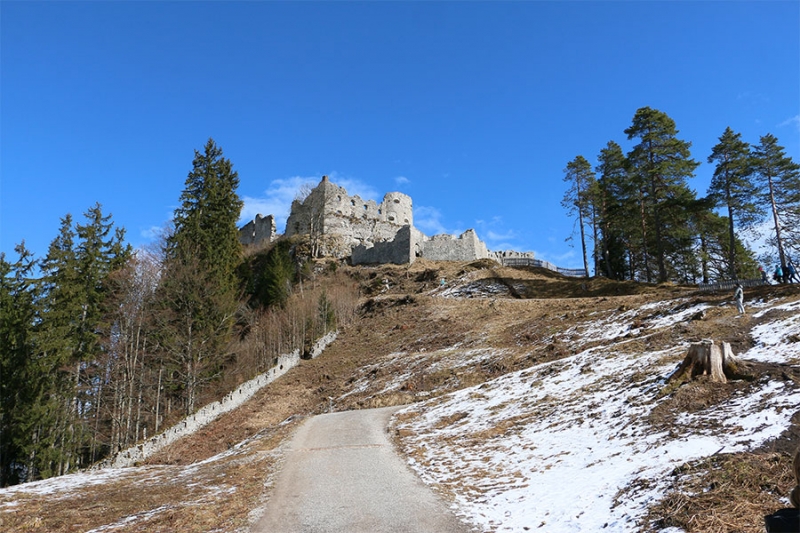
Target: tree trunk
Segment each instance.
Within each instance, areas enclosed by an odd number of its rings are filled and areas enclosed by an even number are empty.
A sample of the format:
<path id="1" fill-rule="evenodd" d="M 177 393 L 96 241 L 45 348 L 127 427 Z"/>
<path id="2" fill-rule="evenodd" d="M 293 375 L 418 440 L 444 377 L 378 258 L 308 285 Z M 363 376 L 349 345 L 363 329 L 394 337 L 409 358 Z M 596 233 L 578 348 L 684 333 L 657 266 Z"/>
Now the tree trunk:
<path id="1" fill-rule="evenodd" d="M 709 257 L 708 251 L 708 247 L 706 238 L 701 232 L 700 236 L 701 254 L 700 253 L 701 261 L 701 265 L 702 281 L 704 284 L 709 283 L 708 257 Z"/>
<path id="2" fill-rule="evenodd" d="M 668 383 L 688 375 L 689 379 L 694 379 L 700 376 L 709 376 L 710 381 L 724 383 L 730 378 L 739 377 L 738 361 L 733 354 L 729 343 L 724 342 L 719 345 L 715 344 L 713 340 L 705 340 L 691 345 L 686 356 L 675 372 L 666 379 Z"/>
<path id="3" fill-rule="evenodd" d="M 586 275 L 585 277 L 589 278 L 589 272 L 587 251 L 585 234 L 583 218 L 579 210 L 579 220 L 581 240 L 582 251 L 584 267 Z"/>
<path id="4" fill-rule="evenodd" d="M 737 277 L 735 265 L 735 238 L 734 223 L 732 202 L 729 181 L 726 190 L 726 198 L 728 215 L 729 245 L 729 271 L 730 279 L 734 280 L 738 279 Z"/>
<path id="5" fill-rule="evenodd" d="M 157 390 L 156 406 L 155 411 L 155 433 L 158 433 L 160 424 L 160 406 L 162 382 L 163 366 L 161 366 L 159 370 Z"/>
<path id="6" fill-rule="evenodd" d="M 639 193 L 639 213 L 641 228 L 641 240 L 642 268 L 644 269 L 646 282 L 650 283 L 652 280 L 648 257 L 647 234 L 646 212 L 645 191 L 640 186 Z M 632 274 L 632 279 L 636 279 L 633 276 Z"/>
<path id="7" fill-rule="evenodd" d="M 768 177 L 769 194 L 774 223 L 774 226 L 776 234 L 776 242 L 779 254 L 779 260 L 783 271 L 786 272 L 786 262 L 782 239 L 781 236 L 781 231 L 779 217 L 775 197 L 772 176 Z M 782 280 L 778 280 L 780 284 Z"/>

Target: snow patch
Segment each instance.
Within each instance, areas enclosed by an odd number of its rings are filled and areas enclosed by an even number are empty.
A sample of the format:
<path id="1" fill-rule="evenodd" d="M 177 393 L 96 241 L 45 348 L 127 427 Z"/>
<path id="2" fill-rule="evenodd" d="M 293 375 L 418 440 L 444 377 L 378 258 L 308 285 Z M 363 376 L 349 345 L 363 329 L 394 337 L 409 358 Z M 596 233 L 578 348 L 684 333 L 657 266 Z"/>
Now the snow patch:
<path id="1" fill-rule="evenodd" d="M 685 354 L 685 345 L 662 351 L 631 354 L 615 350 L 613 340 L 622 343 L 632 329 L 632 320 L 646 310 L 651 315 L 639 321 L 642 334 L 674 325 L 709 307 L 705 304 L 682 306 L 683 302 L 650 303 L 634 311 L 616 312 L 570 331 L 571 341 L 583 345 L 598 341 L 610 341 L 563 359 L 534 366 L 467 389 L 409 407 L 398 413 L 393 426 L 402 430 L 410 464 L 426 483 L 460 487 L 455 496 L 457 513 L 481 530 L 503 532 L 543 531 L 558 532 L 634 531 L 649 506 L 659 500 L 667 486 L 661 480 L 678 465 L 723 451 L 734 452 L 751 449 L 781 435 L 800 403 L 800 392 L 789 382 L 765 382 L 710 409 L 681 415 L 670 432 L 654 430 L 647 417 L 664 399 L 659 394 L 668 375 Z M 797 357 L 798 343 L 786 339 L 800 333 L 800 316 L 794 315 L 753 329 L 757 345 L 740 358 Z M 765 307 L 759 313 L 800 310 L 800 302 Z"/>

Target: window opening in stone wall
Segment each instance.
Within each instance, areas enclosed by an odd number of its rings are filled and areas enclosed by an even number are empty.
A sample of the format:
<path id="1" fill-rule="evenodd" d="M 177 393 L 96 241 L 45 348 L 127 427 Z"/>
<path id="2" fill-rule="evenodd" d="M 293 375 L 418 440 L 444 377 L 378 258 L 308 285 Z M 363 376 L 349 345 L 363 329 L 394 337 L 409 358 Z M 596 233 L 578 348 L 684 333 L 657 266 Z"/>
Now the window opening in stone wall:
<path id="1" fill-rule="evenodd" d="M 365 212 L 368 208 L 368 207 L 365 203 L 364 208 Z"/>
<path id="2" fill-rule="evenodd" d="M 390 215 L 388 217 L 389 222 L 390 221 L 394 221 L 394 216 Z"/>
<path id="3" fill-rule="evenodd" d="M 354 206 L 355 206 L 355 201 L 353 200 L 351 200 L 351 205 Z"/>
<path id="4" fill-rule="evenodd" d="M 409 224 L 409 220 L 408 219 L 404 219 L 404 223 L 407 224 Z"/>
<path id="5" fill-rule="evenodd" d="M 381 215 L 382 214 L 382 210 L 380 209 L 378 209 L 378 215 Z"/>
<path id="6" fill-rule="evenodd" d="M 400 200 L 398 199 L 394 199 L 394 203 L 399 204 L 400 202 Z"/>

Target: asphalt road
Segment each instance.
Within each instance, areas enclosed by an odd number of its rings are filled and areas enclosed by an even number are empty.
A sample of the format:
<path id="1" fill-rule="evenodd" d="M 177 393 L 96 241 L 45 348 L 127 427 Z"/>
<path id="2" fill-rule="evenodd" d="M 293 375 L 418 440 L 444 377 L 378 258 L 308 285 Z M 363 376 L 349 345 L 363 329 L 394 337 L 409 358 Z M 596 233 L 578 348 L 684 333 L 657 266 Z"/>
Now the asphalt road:
<path id="1" fill-rule="evenodd" d="M 316 416 L 306 421 L 293 437 L 282 469 L 278 476 L 264 515 L 253 527 L 253 533 L 466 533 L 471 530 L 458 521 L 443 502 L 414 475 L 395 451 L 385 431 L 390 416 L 399 408 L 386 408 L 343 412 Z"/>

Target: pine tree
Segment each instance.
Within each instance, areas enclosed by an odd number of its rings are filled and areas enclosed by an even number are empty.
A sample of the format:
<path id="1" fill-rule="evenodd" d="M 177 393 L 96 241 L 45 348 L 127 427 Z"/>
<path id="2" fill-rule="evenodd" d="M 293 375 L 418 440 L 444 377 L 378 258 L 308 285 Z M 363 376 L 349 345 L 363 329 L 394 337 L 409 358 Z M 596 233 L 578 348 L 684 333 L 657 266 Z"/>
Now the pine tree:
<path id="1" fill-rule="evenodd" d="M 130 254 L 130 247 L 123 244 L 124 230 L 115 229 L 110 216 L 103 216 L 101 205 L 97 204 L 85 213 L 86 223 L 73 227 L 71 215 L 63 217 L 59 235 L 51 243 L 46 257 L 42 262 L 42 293 L 39 302 L 36 342 L 38 374 L 48 383 L 41 388 L 36 407 L 39 412 L 36 422 L 29 430 L 35 437 L 30 456 L 35 458 L 31 472 L 44 477 L 65 473 L 90 461 L 94 429 L 90 419 L 96 415 L 98 388 L 104 376 L 98 374 L 98 359 L 103 351 L 100 341 L 103 333 L 105 317 L 104 301 L 108 294 L 107 280 L 111 273 L 124 265 Z"/>
<path id="2" fill-rule="evenodd" d="M 213 140 L 209 139 L 202 154 L 196 150 L 192 170 L 188 176 L 180 199 L 181 205 L 175 212 L 174 223 L 175 231 L 168 241 L 168 259 L 175 259 L 187 253 L 196 253 L 207 280 L 219 285 L 222 290 L 235 292 L 237 288 L 236 270 L 241 261 L 242 251 L 237 224 L 243 204 L 236 191 L 239 184 L 238 173 L 234 171 L 230 160 L 223 158 L 223 153 Z"/>
<path id="3" fill-rule="evenodd" d="M 569 214 L 577 218 L 576 222 L 579 228 L 582 254 L 585 272 L 587 277 L 589 276 L 588 256 L 586 242 L 585 225 L 593 219 L 593 205 L 591 193 L 594 187 L 595 177 L 590 164 L 583 156 L 579 155 L 573 161 L 569 162 L 564 170 L 564 179 L 569 185 L 561 204 Z"/>
<path id="4" fill-rule="evenodd" d="M 734 237 L 733 245 L 736 253 L 732 254 L 729 249 L 731 245 L 729 231 L 730 225 L 727 217 L 714 213 L 710 208 L 702 211 L 697 221 L 699 228 L 701 272 L 703 283 L 731 279 L 731 269 L 730 258 L 734 255 L 737 259 L 733 275 L 733 279 L 750 279 L 758 277 L 758 264 L 753 253 L 738 236 Z"/>
<path id="5" fill-rule="evenodd" d="M 281 241 L 269 251 L 263 271 L 259 279 L 259 284 L 262 303 L 267 306 L 277 305 L 283 307 L 286 303 L 292 291 L 292 283 L 294 278 L 295 268 L 290 253 L 290 247 L 288 241 Z"/>
<path id="6" fill-rule="evenodd" d="M 637 196 L 635 187 L 629 177 L 626 158 L 620 146 L 615 141 L 609 141 L 598 157 L 598 165 L 594 170 L 599 174 L 597 191 L 599 211 L 600 241 L 600 252 L 602 269 L 606 276 L 612 279 L 622 280 L 628 277 L 634 279 L 636 270 L 634 263 L 637 229 Z"/>
<path id="7" fill-rule="evenodd" d="M 36 395 L 32 393 L 37 376 L 31 376 L 30 372 L 34 357 L 33 330 L 35 323 L 35 313 L 36 283 L 30 278 L 37 263 L 23 243 L 15 248 L 19 258 L 13 263 L 7 262 L 4 254 L 0 254 L 0 487 L 20 482 L 25 477 L 26 465 L 25 451 L 30 448 L 31 435 L 22 429 L 34 414 L 33 404 Z"/>
<path id="8" fill-rule="evenodd" d="M 744 229 L 750 227 L 761 218 L 763 213 L 758 204 L 757 189 L 752 179 L 752 170 L 749 144 L 741 140 L 741 134 L 733 132 L 729 126 L 719 139 L 719 143 L 712 148 L 712 152 L 708 159 L 709 163 L 717 163 L 709 190 L 709 196 L 717 206 L 725 208 L 727 212 L 728 232 L 728 262 L 730 279 L 736 279 L 737 263 L 737 252 L 735 224 Z"/>
<path id="9" fill-rule="evenodd" d="M 33 437 L 28 455 L 31 459 L 30 480 L 38 476 L 47 477 L 64 473 L 75 463 L 74 452 L 78 446 L 74 441 L 74 425 L 77 419 L 75 409 L 76 391 L 74 379 L 70 379 L 71 373 L 80 357 L 80 323 L 84 312 L 81 275 L 79 271 L 72 216 L 67 214 L 62 220 L 58 236 L 50 243 L 47 254 L 41 263 L 42 279 L 42 294 L 39 300 L 39 321 L 36 332 L 38 367 L 34 374 L 38 380 L 44 381 L 39 389 L 35 409 L 38 415 L 35 423 L 27 429 Z"/>
<path id="10" fill-rule="evenodd" d="M 686 247 L 691 240 L 686 238 L 687 203 L 693 199 L 685 181 L 691 177 L 698 163 L 691 158 L 689 149 L 692 143 L 678 139 L 674 121 L 663 112 L 645 107 L 636 111 L 631 127 L 625 130 L 628 139 L 639 139 L 638 143 L 627 156 L 634 179 L 638 180 L 642 202 L 641 220 L 643 228 L 652 227 L 652 235 L 644 236 L 643 241 L 647 247 L 655 250 L 655 259 L 658 270 L 658 282 L 664 282 L 669 278 L 668 265 L 669 258 L 687 257 Z M 649 278 L 649 266 L 645 266 Z"/>
<path id="11" fill-rule="evenodd" d="M 799 244 L 796 226 L 788 226 L 787 222 L 800 222 L 800 166 L 789 157 L 785 155 L 784 148 L 778 144 L 777 138 L 771 134 L 760 137 L 760 143 L 752 150 L 753 166 L 757 182 L 762 188 L 762 202 L 771 209 L 775 234 L 774 242 L 778 252 L 780 264 L 785 272 L 788 261 L 785 244 L 789 242 Z"/>
<path id="12" fill-rule="evenodd" d="M 187 414 L 194 413 L 201 387 L 216 376 L 224 356 L 225 347 L 230 339 L 236 310 L 238 285 L 236 272 L 241 260 L 242 250 L 236 225 L 243 203 L 236 193 L 239 181 L 230 161 L 222 157 L 222 151 L 210 138 L 202 154 L 197 151 L 181 197 L 181 205 L 175 212 L 174 231 L 166 243 L 164 277 L 158 292 L 158 307 L 159 341 L 172 374 L 180 376 L 180 382 L 175 384 L 183 393 Z"/>

